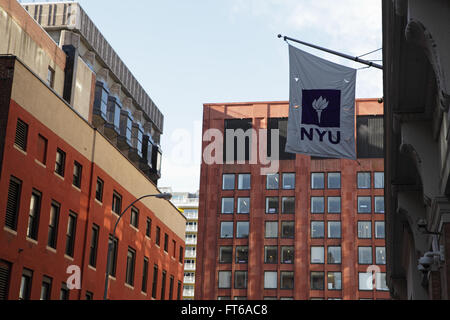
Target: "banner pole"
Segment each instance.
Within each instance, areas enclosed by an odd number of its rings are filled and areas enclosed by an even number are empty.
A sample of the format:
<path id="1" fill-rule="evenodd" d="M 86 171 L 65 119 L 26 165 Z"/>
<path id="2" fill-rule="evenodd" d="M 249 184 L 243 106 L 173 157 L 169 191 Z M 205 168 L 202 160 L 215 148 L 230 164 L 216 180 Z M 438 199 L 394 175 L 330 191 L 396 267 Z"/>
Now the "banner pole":
<path id="1" fill-rule="evenodd" d="M 383 66 L 372 62 L 370 61 L 358 58 L 359 57 L 352 56 L 332 50 L 315 45 L 289 37 L 278 34 L 278 38 L 282 38 L 286 41 L 288 40 L 302 44 L 319 50 L 345 58 L 353 61 L 367 65 L 370 67 L 372 67 L 383 70 Z"/>

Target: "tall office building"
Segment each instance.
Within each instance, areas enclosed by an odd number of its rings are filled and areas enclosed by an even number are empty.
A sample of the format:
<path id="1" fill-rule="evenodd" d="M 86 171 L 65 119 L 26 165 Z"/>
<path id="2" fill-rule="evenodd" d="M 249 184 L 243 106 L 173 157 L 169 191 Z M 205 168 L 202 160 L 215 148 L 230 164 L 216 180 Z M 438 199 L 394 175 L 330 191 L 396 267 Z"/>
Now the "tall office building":
<path id="1" fill-rule="evenodd" d="M 212 139 L 203 143 L 203 162 L 201 166 L 197 254 L 195 299 L 388 299 L 390 295 L 385 281 L 384 198 L 383 123 L 383 106 L 374 99 L 361 99 L 356 101 L 357 150 L 358 160 L 313 158 L 284 152 L 286 141 L 288 102 L 261 102 L 255 103 L 205 104 L 203 115 L 203 135 Z M 278 171 L 266 176 L 260 172 L 269 165 L 251 161 L 253 153 L 265 152 L 263 140 L 259 129 L 267 129 L 267 151 L 272 148 L 270 129 L 280 129 L 279 156 L 268 154 L 270 159 L 279 161 Z M 228 129 L 235 133 L 234 164 L 223 164 L 220 140 L 231 139 L 221 136 Z M 223 160 L 230 151 L 223 147 Z M 240 155 L 235 152 L 241 147 L 244 152 Z M 239 131 L 242 138 L 238 144 Z M 210 153 L 214 161 L 207 157 Z"/>
<path id="2" fill-rule="evenodd" d="M 160 195 L 157 185 L 161 155 L 158 143 L 163 127 L 162 114 L 79 5 L 74 2 L 41 3 L 20 5 L 16 0 L 0 0 L 0 244 L 0 299 L 103 299 L 106 275 L 108 244 L 112 244 L 108 299 L 180 299 L 183 277 L 185 219 L 169 201 L 150 197 L 136 203 L 125 213 L 114 236 L 113 227 L 122 211 L 142 195 Z"/>

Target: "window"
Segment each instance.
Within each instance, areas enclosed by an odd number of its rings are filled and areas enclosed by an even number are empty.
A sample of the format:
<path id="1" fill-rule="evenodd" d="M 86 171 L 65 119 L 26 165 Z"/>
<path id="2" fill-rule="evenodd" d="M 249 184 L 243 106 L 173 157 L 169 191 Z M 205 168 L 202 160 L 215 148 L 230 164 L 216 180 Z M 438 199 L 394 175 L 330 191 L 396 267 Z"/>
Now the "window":
<path id="1" fill-rule="evenodd" d="M 324 173 L 311 173 L 311 189 L 324 189 Z"/>
<path id="2" fill-rule="evenodd" d="M 267 122 L 267 153 L 268 159 L 275 160 L 296 160 L 296 154 L 287 152 L 285 150 L 287 139 L 287 126 L 288 120 L 287 116 L 282 118 L 269 118 Z M 273 150 L 277 154 L 272 154 L 272 129 L 279 129 L 279 134 L 278 141 L 274 142 L 274 147 L 276 142 L 279 150 Z"/>
<path id="3" fill-rule="evenodd" d="M 356 135 L 357 139 L 356 143 L 357 149 L 357 158 L 384 158 L 384 124 L 383 126 L 384 119 L 384 115 L 371 115 L 369 116 L 356 116 L 356 123 L 357 133 Z"/>
<path id="4" fill-rule="evenodd" d="M 133 249 L 129 247 L 128 250 L 127 254 L 126 271 L 126 277 L 125 282 L 133 287 L 134 283 L 135 261 L 136 255 L 136 251 Z"/>
<path id="5" fill-rule="evenodd" d="M 340 264 L 341 262 L 341 247 L 339 246 L 328 246 L 327 251 L 327 260 L 328 264 Z"/>
<path id="6" fill-rule="evenodd" d="M 122 198 L 120 194 L 115 191 L 113 192 L 112 203 L 112 211 L 117 214 L 120 215 L 121 211 Z"/>
<path id="7" fill-rule="evenodd" d="M 251 175 L 249 174 L 239 174 L 238 177 L 238 189 L 241 190 L 250 190 L 251 186 Z"/>
<path id="8" fill-rule="evenodd" d="M 17 225 L 19 210 L 21 190 L 22 185 L 22 181 L 14 177 L 10 178 L 8 193 L 8 196 L 6 210 L 5 226 L 12 230 L 17 231 Z"/>
<path id="9" fill-rule="evenodd" d="M 225 190 L 234 190 L 235 188 L 235 174 L 223 174 L 223 178 L 222 189 Z"/>
<path id="10" fill-rule="evenodd" d="M 236 224 L 236 238 L 248 238 L 249 234 L 249 222 L 247 221 L 238 221 Z"/>
<path id="11" fill-rule="evenodd" d="M 38 136 L 37 143 L 37 160 L 41 163 L 45 165 L 46 164 L 47 154 L 47 142 L 48 142 L 46 138 L 39 134 Z"/>
<path id="12" fill-rule="evenodd" d="M 277 197 L 266 197 L 266 213 L 270 214 L 274 214 L 278 213 L 279 203 L 279 198 Z"/>
<path id="13" fill-rule="evenodd" d="M 6 300 L 8 299 L 8 295 L 11 272 L 11 265 L 10 263 L 0 259 L 0 300 Z"/>
<path id="14" fill-rule="evenodd" d="M 99 228 L 98 226 L 94 224 L 92 228 L 91 238 L 90 247 L 89 261 L 89 265 L 93 267 L 96 267 L 97 257 L 98 244 L 99 232 Z"/>
<path id="15" fill-rule="evenodd" d="M 47 83 L 50 88 L 54 88 L 55 73 L 54 69 L 52 69 L 49 65 L 48 69 L 47 78 Z"/>
<path id="16" fill-rule="evenodd" d="M 357 185 L 358 189 L 370 189 L 371 187 L 371 173 L 369 172 L 358 172 L 357 175 Z"/>
<path id="17" fill-rule="evenodd" d="M 311 213 L 324 213 L 324 197 L 311 197 Z"/>
<path id="18" fill-rule="evenodd" d="M 231 288 L 231 271 L 219 271 L 218 276 L 218 288 L 223 289 L 227 289 Z"/>
<path id="19" fill-rule="evenodd" d="M 324 222 L 322 221 L 311 221 L 311 238 L 323 238 L 324 236 Z"/>
<path id="20" fill-rule="evenodd" d="M 110 266 L 108 272 L 108 274 L 114 277 L 116 276 L 117 255 L 118 251 L 118 239 L 110 234 L 108 242 L 108 247 L 112 245 L 112 250 L 107 252 L 109 252 Z"/>
<path id="21" fill-rule="evenodd" d="M 324 272 L 311 272 L 311 290 L 324 290 Z"/>
<path id="22" fill-rule="evenodd" d="M 234 288 L 237 289 L 246 289 L 247 287 L 247 275 L 248 277 L 247 271 L 235 271 Z"/>
<path id="23" fill-rule="evenodd" d="M 50 209 L 49 225 L 47 245 L 51 248 L 56 249 L 57 243 L 57 237 L 59 220 L 60 212 L 60 205 L 56 202 L 52 202 Z"/>
<path id="24" fill-rule="evenodd" d="M 373 290 L 373 277 L 372 273 L 363 273 L 361 272 L 357 275 L 359 275 L 359 290 L 364 291 L 369 290 Z"/>
<path id="25" fill-rule="evenodd" d="M 153 275 L 152 286 L 152 298 L 155 298 L 156 300 L 157 290 L 158 272 L 158 266 L 156 265 L 154 265 Z"/>
<path id="26" fill-rule="evenodd" d="M 62 283 L 60 291 L 60 300 L 69 300 L 69 290 L 66 284 L 64 283 Z"/>
<path id="27" fill-rule="evenodd" d="M 328 290 L 341 290 L 342 288 L 342 277 L 341 272 L 328 272 L 327 279 Z"/>
<path id="28" fill-rule="evenodd" d="M 340 213 L 341 211 L 341 197 L 328 197 L 328 213 Z"/>
<path id="29" fill-rule="evenodd" d="M 233 238 L 233 222 L 225 221 L 227 222 L 221 222 L 220 237 L 223 238 Z"/>
<path id="30" fill-rule="evenodd" d="M 165 233 L 164 236 L 164 251 L 167 252 L 168 252 L 168 249 L 169 237 L 167 233 Z"/>
<path id="31" fill-rule="evenodd" d="M 94 294 L 91 292 L 90 291 L 86 291 L 85 295 L 85 299 L 88 300 L 93 300 L 93 298 Z"/>
<path id="32" fill-rule="evenodd" d="M 386 273 L 376 273 L 376 290 L 383 291 L 389 291 L 389 289 L 386 283 Z"/>
<path id="33" fill-rule="evenodd" d="M 30 203 L 29 216 L 27 231 L 27 237 L 31 239 L 37 240 L 38 235 L 39 219 L 40 213 L 41 199 L 42 195 L 39 191 L 33 190 L 31 197 Z"/>
<path id="34" fill-rule="evenodd" d="M 358 213 L 371 213 L 371 197 L 369 196 L 358 196 L 357 201 L 358 209 Z"/>
<path id="35" fill-rule="evenodd" d="M 82 165 L 76 161 L 74 162 L 73 179 L 73 185 L 78 188 L 81 188 L 82 170 Z"/>
<path id="36" fill-rule="evenodd" d="M 280 289 L 294 289 L 294 272 L 290 271 L 281 271 L 280 276 Z"/>
<path id="37" fill-rule="evenodd" d="M 102 202 L 103 198 L 103 192 L 104 184 L 103 180 L 98 177 L 97 180 L 96 186 L 96 190 L 95 199 L 99 201 L 100 202 Z"/>
<path id="38" fill-rule="evenodd" d="M 232 255 L 233 247 L 231 246 L 222 246 L 220 247 L 219 248 L 219 263 L 232 263 Z"/>
<path id="39" fill-rule="evenodd" d="M 130 225 L 136 228 L 140 227 L 139 226 L 139 210 L 137 208 L 133 207 L 131 208 L 130 221 Z"/>
<path id="40" fill-rule="evenodd" d="M 371 225 L 372 225 L 371 221 L 358 221 L 358 238 L 363 239 L 368 239 L 372 238 L 371 231 Z"/>
<path id="41" fill-rule="evenodd" d="M 374 172 L 374 188 L 377 189 L 383 189 L 384 187 L 384 172 Z"/>
<path id="42" fill-rule="evenodd" d="M 276 246 L 265 246 L 264 249 L 264 263 L 273 264 L 277 263 L 278 261 L 278 247 Z"/>
<path id="43" fill-rule="evenodd" d="M 67 228 L 66 237 L 66 245 L 65 254 L 71 257 L 73 257 L 74 253 L 75 237 L 76 232 L 77 216 L 76 214 L 71 212 L 69 215 Z"/>
<path id="44" fill-rule="evenodd" d="M 249 263 L 248 262 L 248 246 L 237 246 L 236 249 L 236 263 L 243 264 Z"/>
<path id="45" fill-rule="evenodd" d="M 284 264 L 293 264 L 294 260 L 294 247 L 292 246 L 282 246 L 281 249 L 281 263 Z"/>
<path id="46" fill-rule="evenodd" d="M 52 279 L 52 278 L 45 276 L 43 276 L 42 286 L 41 287 L 40 300 L 50 300 L 51 298 Z"/>
<path id="47" fill-rule="evenodd" d="M 372 247 L 358 247 L 358 263 L 361 264 L 366 264 L 371 265 L 372 263 Z"/>
<path id="48" fill-rule="evenodd" d="M 331 172 L 327 174 L 327 188 L 330 189 L 340 189 L 341 187 L 341 173 L 337 172 L 331 173 L 333 172 Z"/>
<path id="49" fill-rule="evenodd" d="M 147 217 L 146 224 L 146 236 L 150 238 L 151 236 L 151 229 L 152 221 L 151 219 Z"/>
<path id="50" fill-rule="evenodd" d="M 240 214 L 248 214 L 250 211 L 250 198 L 246 197 L 248 198 L 238 198 L 237 209 L 237 213 Z"/>
<path id="51" fill-rule="evenodd" d="M 156 245 L 158 245 L 159 247 L 160 243 L 160 235 L 161 231 L 160 227 L 157 226 L 156 228 L 155 241 Z"/>
<path id="52" fill-rule="evenodd" d="M 341 238 L 341 222 L 339 221 L 328 221 L 328 238 L 331 239 L 337 239 Z"/>
<path id="53" fill-rule="evenodd" d="M 384 239 L 385 237 L 385 222 L 383 221 L 376 221 L 375 224 L 375 238 L 380 239 Z"/>
<path id="54" fill-rule="evenodd" d="M 184 248 L 181 246 L 179 248 L 179 262 L 182 263 L 183 263 Z"/>
<path id="55" fill-rule="evenodd" d="M 295 197 L 282 197 L 282 213 L 285 214 L 291 214 L 295 213 Z"/>
<path id="56" fill-rule="evenodd" d="M 295 229 L 294 225 L 294 221 L 282 221 L 281 226 L 281 237 L 284 238 L 289 238 L 293 239 L 294 237 L 294 233 Z"/>
<path id="57" fill-rule="evenodd" d="M 174 259 L 176 256 L 176 242 L 173 238 L 172 240 L 173 254 L 174 255 L 172 255 Z M 195 253 L 195 247 L 191 248 L 194 250 L 194 255 Z"/>
<path id="58" fill-rule="evenodd" d="M 324 259 L 324 247 L 322 246 L 312 246 L 311 249 L 311 264 L 322 264 L 325 262 Z"/>
<path id="59" fill-rule="evenodd" d="M 233 214 L 234 210 L 234 198 L 222 198 L 222 214 Z"/>
<path id="60" fill-rule="evenodd" d="M 277 238 L 278 236 L 278 221 L 266 221 L 265 224 L 265 238 Z"/>
<path id="61" fill-rule="evenodd" d="M 296 189 L 295 188 L 295 173 L 283 173 L 282 176 L 282 188 L 288 190 Z"/>
<path id="62" fill-rule="evenodd" d="M 62 177 L 64 177 L 65 169 L 65 165 L 66 153 L 60 149 L 58 147 L 56 154 L 55 169 L 55 173 L 56 173 Z"/>
<path id="63" fill-rule="evenodd" d="M 271 190 L 279 189 L 279 174 L 277 173 L 275 174 L 268 174 L 266 177 L 266 189 Z"/>
<path id="64" fill-rule="evenodd" d="M 173 292 L 174 280 L 174 276 L 170 276 L 169 285 L 169 300 L 173 300 Z"/>
<path id="65" fill-rule="evenodd" d="M 24 151 L 26 151 L 27 147 L 28 123 L 27 125 L 23 120 L 19 119 L 17 121 L 15 137 L 15 146 Z"/>
<path id="66" fill-rule="evenodd" d="M 385 247 L 376 247 L 376 264 L 379 265 L 385 265 L 386 263 L 386 252 Z"/>
<path id="67" fill-rule="evenodd" d="M 19 294 L 19 300 L 28 300 L 30 299 L 31 289 L 32 283 L 33 271 L 25 268 L 24 267 L 21 279 L 20 289 Z"/>
<path id="68" fill-rule="evenodd" d="M 252 119 L 226 119 L 224 122 L 224 132 L 225 130 L 223 149 L 223 159 L 225 163 L 232 163 L 236 162 L 241 163 L 245 163 L 245 161 L 249 161 L 251 157 L 252 133 Z"/>
<path id="69" fill-rule="evenodd" d="M 264 274 L 264 289 L 277 289 L 277 271 L 265 271 Z"/>
<path id="70" fill-rule="evenodd" d="M 181 281 L 178 281 L 177 288 L 177 300 L 180 300 L 181 298 L 181 285 L 182 287 Z"/>
<path id="71" fill-rule="evenodd" d="M 375 196 L 374 199 L 375 209 L 375 213 L 384 213 L 384 196 Z"/>

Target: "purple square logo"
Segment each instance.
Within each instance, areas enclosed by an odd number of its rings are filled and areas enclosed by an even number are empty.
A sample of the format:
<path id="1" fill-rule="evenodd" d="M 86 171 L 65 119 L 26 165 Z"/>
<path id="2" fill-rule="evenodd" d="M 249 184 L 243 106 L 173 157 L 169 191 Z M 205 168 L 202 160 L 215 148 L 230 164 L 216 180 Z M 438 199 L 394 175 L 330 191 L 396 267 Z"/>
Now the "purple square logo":
<path id="1" fill-rule="evenodd" d="M 316 125 L 320 127 L 327 127 L 340 128 L 340 112 L 341 90 L 302 90 L 302 124 L 312 125 Z"/>

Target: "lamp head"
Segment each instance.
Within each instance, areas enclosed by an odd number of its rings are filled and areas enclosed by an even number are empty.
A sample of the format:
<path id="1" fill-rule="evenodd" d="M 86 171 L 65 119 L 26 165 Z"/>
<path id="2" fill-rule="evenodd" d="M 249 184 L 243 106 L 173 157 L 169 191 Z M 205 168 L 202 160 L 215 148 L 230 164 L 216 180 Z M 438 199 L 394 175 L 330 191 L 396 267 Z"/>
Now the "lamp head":
<path id="1" fill-rule="evenodd" d="M 171 200 L 172 196 L 172 194 L 170 193 L 162 193 L 157 195 L 154 197 L 167 200 Z"/>

